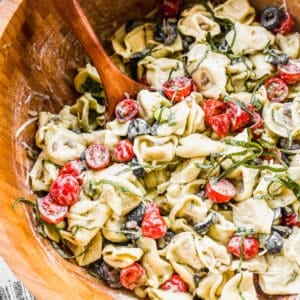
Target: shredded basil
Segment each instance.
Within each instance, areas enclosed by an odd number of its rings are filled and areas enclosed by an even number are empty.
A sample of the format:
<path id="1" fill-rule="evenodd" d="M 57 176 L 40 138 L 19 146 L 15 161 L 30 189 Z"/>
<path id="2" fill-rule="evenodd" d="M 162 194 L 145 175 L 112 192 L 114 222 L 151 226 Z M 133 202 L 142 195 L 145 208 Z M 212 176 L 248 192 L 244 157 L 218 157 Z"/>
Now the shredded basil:
<path id="1" fill-rule="evenodd" d="M 203 56 L 192 71 L 190 72 L 190 76 L 191 75 L 198 70 L 203 61 L 206 59 L 209 52 L 209 51 L 207 48 Z"/>
<path id="2" fill-rule="evenodd" d="M 168 82 L 169 85 L 170 83 L 170 82 L 172 78 L 171 79 L 173 72 L 176 72 L 179 68 L 179 64 L 177 61 L 176 68 L 174 68 L 172 67 L 169 73 L 167 82 Z"/>
<path id="3" fill-rule="evenodd" d="M 73 259 L 81 256 L 87 252 L 89 248 L 90 244 L 89 244 L 85 246 L 83 251 L 76 255 L 71 255 L 71 256 L 66 253 L 59 245 L 59 244 L 54 241 L 51 241 L 51 243 L 53 247 L 62 258 L 67 259 Z"/>
<path id="4" fill-rule="evenodd" d="M 13 210 L 15 210 L 17 206 L 21 203 L 23 203 L 32 207 L 35 209 L 36 209 L 36 203 L 33 202 L 29 200 L 22 197 L 18 198 L 17 198 L 13 204 L 12 207 Z"/>
<path id="5" fill-rule="evenodd" d="M 224 99 L 224 103 L 231 102 L 235 104 L 240 107 L 248 113 L 254 118 L 255 117 L 254 114 L 249 108 L 246 104 L 227 95 L 225 95 Z"/>

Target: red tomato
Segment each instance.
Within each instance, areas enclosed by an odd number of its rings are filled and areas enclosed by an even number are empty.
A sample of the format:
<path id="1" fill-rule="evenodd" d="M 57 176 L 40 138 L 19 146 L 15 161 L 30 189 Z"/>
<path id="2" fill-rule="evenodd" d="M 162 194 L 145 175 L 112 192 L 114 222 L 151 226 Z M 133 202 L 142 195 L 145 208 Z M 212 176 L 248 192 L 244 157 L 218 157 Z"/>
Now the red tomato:
<path id="1" fill-rule="evenodd" d="M 171 278 L 162 284 L 160 288 L 164 290 L 168 290 L 172 292 L 186 292 L 187 290 L 187 286 L 186 284 L 181 278 L 178 274 L 173 274 Z"/>
<path id="2" fill-rule="evenodd" d="M 160 215 L 160 210 L 157 204 L 152 202 L 150 203 L 148 203 L 145 210 L 145 214 L 148 213 L 154 213 Z"/>
<path id="3" fill-rule="evenodd" d="M 38 209 L 41 219 L 47 223 L 52 224 L 57 224 L 61 222 L 65 217 L 68 211 L 68 206 L 66 205 L 60 205 L 55 203 L 51 198 L 49 194 L 48 195 L 42 198 L 37 199 L 37 205 Z"/>
<path id="4" fill-rule="evenodd" d="M 167 225 L 163 217 L 160 215 L 159 208 L 156 208 L 155 205 L 149 205 L 151 206 L 148 205 L 144 214 L 141 226 L 142 235 L 153 239 L 158 239 L 164 236 L 168 230 Z"/>
<path id="5" fill-rule="evenodd" d="M 300 222 L 298 218 L 298 214 L 295 212 L 294 212 L 291 214 L 283 217 L 283 224 L 287 226 L 293 227 L 294 226 L 300 226 Z"/>
<path id="6" fill-rule="evenodd" d="M 115 147 L 113 156 L 116 161 L 125 163 L 126 162 L 131 161 L 135 155 L 133 149 L 133 144 L 127 139 L 123 140 L 121 140 Z"/>
<path id="7" fill-rule="evenodd" d="M 134 119 L 137 116 L 138 112 L 138 106 L 137 101 L 130 99 L 124 99 L 117 104 L 115 108 L 115 114 L 118 121 L 123 122 Z"/>
<path id="8" fill-rule="evenodd" d="M 213 131 L 221 138 L 227 136 L 230 130 L 231 126 L 232 115 L 229 113 L 224 113 L 209 117 L 209 124 Z"/>
<path id="9" fill-rule="evenodd" d="M 72 175 L 66 174 L 65 175 L 61 175 L 56 178 L 56 179 L 52 184 L 50 188 L 50 193 L 49 191 L 50 196 L 56 204 L 63 205 L 68 205 L 68 206 L 72 205 L 78 201 L 79 199 L 80 187 L 78 181 Z"/>
<path id="10" fill-rule="evenodd" d="M 271 149 L 265 149 L 263 150 L 268 153 L 263 154 L 262 157 L 265 160 L 269 161 L 273 160 L 276 163 L 280 163 L 280 160 L 279 162 L 278 158 L 282 159 L 282 153 L 279 149 L 275 148 Z M 269 153 L 271 154 L 268 154 Z"/>
<path id="11" fill-rule="evenodd" d="M 260 138 L 263 132 L 263 122 L 262 118 L 259 113 L 255 112 L 254 113 L 254 122 L 250 127 L 250 129 L 252 133 L 253 138 L 256 139 Z"/>
<path id="12" fill-rule="evenodd" d="M 242 129 L 249 124 L 252 120 L 252 116 L 238 105 L 235 104 L 231 102 L 229 102 L 226 104 L 227 108 L 226 112 L 232 114 L 231 123 L 231 131 L 236 131 Z M 254 111 L 254 109 L 252 105 L 248 105 L 249 109 L 252 111 Z"/>
<path id="13" fill-rule="evenodd" d="M 102 144 L 91 144 L 85 151 L 85 158 L 87 165 L 90 169 L 97 170 L 103 169 L 109 165 L 110 161 L 110 153 L 108 147 Z"/>
<path id="14" fill-rule="evenodd" d="M 189 96 L 193 89 L 193 86 L 192 79 L 186 77 L 181 76 L 165 81 L 162 86 L 163 92 L 168 99 L 174 101 L 174 102 L 178 102 L 182 100 L 186 97 Z"/>
<path id="15" fill-rule="evenodd" d="M 82 184 L 82 178 L 81 178 L 83 166 L 80 160 L 79 159 L 75 159 L 75 160 L 70 161 L 63 166 L 59 173 L 59 175 L 63 175 L 67 174 L 71 175 L 75 178 L 76 178 L 79 184 Z"/>
<path id="16" fill-rule="evenodd" d="M 241 236 L 233 236 L 230 240 L 227 246 L 228 251 L 229 251 L 235 256 L 240 257 L 240 247 L 241 239 L 243 239 L 242 242 L 242 257 L 245 259 L 251 259 L 257 256 L 257 255 L 259 251 L 259 243 L 257 239 L 253 237 L 246 237 L 242 238 Z"/>
<path id="17" fill-rule="evenodd" d="M 295 83 L 300 80 L 300 59 L 289 59 L 288 63 L 284 65 L 280 65 L 279 68 L 279 77 L 288 84 L 291 84 Z"/>
<path id="18" fill-rule="evenodd" d="M 222 179 L 221 179 L 215 183 L 211 180 L 207 182 L 206 187 L 206 193 L 209 199 L 214 202 L 217 203 L 221 203 L 230 201 L 236 194 L 236 189 L 232 183 L 228 180 L 224 178 Z"/>
<path id="19" fill-rule="evenodd" d="M 277 77 L 275 77 L 268 79 L 264 84 L 264 85 L 266 89 L 268 100 L 274 102 L 282 102 L 287 98 L 288 94 L 288 87 L 287 85 L 282 79 Z"/>
<path id="20" fill-rule="evenodd" d="M 280 23 L 278 27 L 273 30 L 273 32 L 278 33 L 280 33 L 284 35 L 292 32 L 293 30 L 294 23 L 295 23 L 293 18 L 288 12 L 284 12 L 284 15 L 281 22 Z"/>
<path id="21" fill-rule="evenodd" d="M 209 120 L 211 116 L 213 116 L 224 113 L 226 109 L 226 107 L 224 103 L 219 100 L 213 99 L 207 99 L 203 104 L 202 108 L 205 114 L 205 119 L 209 124 Z"/>
<path id="22" fill-rule="evenodd" d="M 159 15 L 164 18 L 173 18 L 177 16 L 180 13 L 182 5 L 182 1 L 180 0 L 157 0 L 156 5 L 157 6 Z"/>
<path id="23" fill-rule="evenodd" d="M 125 268 L 121 269 L 120 274 L 120 281 L 123 287 L 128 288 L 126 289 L 132 290 L 142 285 L 145 277 L 145 271 L 143 267 L 138 263 L 137 264 L 136 262 L 131 265 Z"/>

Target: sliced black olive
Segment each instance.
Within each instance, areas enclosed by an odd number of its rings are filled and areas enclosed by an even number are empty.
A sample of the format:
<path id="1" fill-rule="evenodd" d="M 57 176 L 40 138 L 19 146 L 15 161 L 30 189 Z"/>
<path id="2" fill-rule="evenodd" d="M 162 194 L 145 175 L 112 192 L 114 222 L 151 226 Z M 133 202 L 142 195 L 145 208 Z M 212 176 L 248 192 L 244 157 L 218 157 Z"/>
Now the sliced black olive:
<path id="1" fill-rule="evenodd" d="M 284 242 L 282 237 L 277 231 L 273 231 L 264 242 L 264 245 L 268 252 L 268 253 L 273 254 L 279 253 L 281 250 L 283 246 Z"/>
<path id="2" fill-rule="evenodd" d="M 203 222 L 199 223 L 194 226 L 194 230 L 198 233 L 205 234 L 209 229 L 211 225 L 217 223 L 217 218 L 218 220 L 216 213 L 212 212 L 207 216 Z"/>
<path id="3" fill-rule="evenodd" d="M 289 148 L 289 140 L 285 138 L 281 138 L 280 140 L 279 138 L 279 147 L 284 149 L 293 150 L 299 150 L 300 148 L 300 143 L 298 143 L 294 141 L 293 142 L 291 146 Z"/>
<path id="4" fill-rule="evenodd" d="M 129 123 L 128 128 L 128 132 L 127 134 L 129 139 L 132 139 L 136 137 L 136 136 L 148 134 L 151 132 L 151 127 L 145 120 L 138 118 L 136 118 Z"/>
<path id="5" fill-rule="evenodd" d="M 167 234 L 163 237 L 158 239 L 157 241 L 157 245 L 158 249 L 162 249 L 166 247 L 171 241 L 175 235 L 175 233 L 173 231 L 169 230 L 165 233 Z"/>
<path id="6" fill-rule="evenodd" d="M 140 178 L 144 177 L 145 173 L 145 169 L 141 166 L 140 166 L 138 161 L 137 158 L 135 158 L 130 162 L 130 166 L 131 166 L 133 170 L 133 174 L 138 178 Z"/>
<path id="7" fill-rule="evenodd" d="M 278 225 L 274 225 L 276 226 L 272 226 L 272 230 L 277 232 L 278 233 L 284 238 L 288 238 L 293 231 L 291 227 Z"/>
<path id="8" fill-rule="evenodd" d="M 287 216 L 289 216 L 294 213 L 294 210 L 291 208 L 287 206 L 288 207 L 281 207 L 282 215 L 286 217 Z"/>
<path id="9" fill-rule="evenodd" d="M 153 34 L 154 36 L 154 40 L 165 45 L 170 45 L 174 42 L 176 38 L 178 33 L 177 28 L 177 24 L 174 22 L 167 20 L 163 20 L 163 22 L 161 23 L 156 24 L 154 30 Z"/>
<path id="10" fill-rule="evenodd" d="M 282 211 L 280 207 L 279 208 L 275 208 L 273 211 L 274 213 L 273 220 L 273 224 L 280 224 L 281 222 L 282 215 Z"/>
<path id="11" fill-rule="evenodd" d="M 127 214 L 127 222 L 134 221 L 136 222 L 138 226 L 140 226 L 146 209 L 146 204 L 142 202 L 135 208 Z M 127 227 L 125 223 L 126 229 Z"/>
<path id="12" fill-rule="evenodd" d="M 228 52 L 229 48 L 229 45 L 226 40 L 222 40 L 221 42 L 216 42 L 216 46 L 219 51 L 222 52 Z"/>
<path id="13" fill-rule="evenodd" d="M 120 282 L 120 270 L 112 267 L 109 265 L 103 260 L 99 260 L 87 266 L 89 271 L 90 271 L 91 275 L 95 274 L 95 275 L 100 277 L 106 284 L 112 288 L 121 288 L 122 286 Z"/>
<path id="14" fill-rule="evenodd" d="M 289 58 L 287 54 L 283 53 L 280 51 L 276 49 L 271 49 L 267 52 L 266 61 L 274 65 L 285 64 L 287 64 L 289 60 Z"/>
<path id="15" fill-rule="evenodd" d="M 190 45 L 193 43 L 194 43 L 195 39 L 194 37 L 190 36 L 182 36 L 183 50 L 184 53 L 188 52 L 189 50 Z"/>
<path id="16" fill-rule="evenodd" d="M 275 6 L 271 6 L 264 9 L 261 15 L 260 22 L 262 26 L 269 30 L 272 30 L 276 28 L 280 24 L 281 18 L 281 13 L 278 7 Z"/>

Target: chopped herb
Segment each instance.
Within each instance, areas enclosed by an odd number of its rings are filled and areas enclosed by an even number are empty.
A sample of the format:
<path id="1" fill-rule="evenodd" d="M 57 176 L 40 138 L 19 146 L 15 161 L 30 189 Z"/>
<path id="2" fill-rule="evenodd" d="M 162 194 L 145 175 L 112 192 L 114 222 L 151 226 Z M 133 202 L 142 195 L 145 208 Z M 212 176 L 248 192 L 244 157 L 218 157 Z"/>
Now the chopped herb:
<path id="1" fill-rule="evenodd" d="M 199 61 L 195 67 L 190 73 L 190 75 L 191 75 L 198 70 L 203 61 L 206 59 L 209 52 L 209 51 L 207 48 L 203 56 Z"/>
<path id="2" fill-rule="evenodd" d="M 22 197 L 18 198 L 17 198 L 13 204 L 12 209 L 15 210 L 17 206 L 21 203 L 23 203 L 32 207 L 35 209 L 36 209 L 36 203 L 33 202 L 29 200 Z"/>
<path id="3" fill-rule="evenodd" d="M 227 95 L 225 95 L 224 99 L 224 103 L 227 103 L 228 101 L 233 103 L 240 107 L 254 118 L 255 116 L 254 114 L 249 108 L 246 104 L 241 101 L 235 99 Z"/>
<path id="4" fill-rule="evenodd" d="M 170 82 L 172 78 L 171 79 L 173 72 L 175 72 L 179 70 L 179 64 L 177 61 L 176 66 L 176 68 L 174 68 L 172 67 L 169 73 L 167 82 L 168 82 L 169 85 L 170 83 Z"/>
<path id="5" fill-rule="evenodd" d="M 83 251 L 76 255 L 69 256 L 59 245 L 59 244 L 54 241 L 51 241 L 51 243 L 53 247 L 62 258 L 67 259 L 73 259 L 81 256 L 87 252 L 89 248 L 89 244 L 85 246 Z"/>

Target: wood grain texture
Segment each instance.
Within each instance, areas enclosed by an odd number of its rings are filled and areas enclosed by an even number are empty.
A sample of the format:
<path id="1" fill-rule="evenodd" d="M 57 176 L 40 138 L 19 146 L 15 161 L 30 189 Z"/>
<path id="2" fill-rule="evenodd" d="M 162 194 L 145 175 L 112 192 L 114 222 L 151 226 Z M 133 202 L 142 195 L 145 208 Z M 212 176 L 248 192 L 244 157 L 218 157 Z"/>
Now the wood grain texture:
<path id="1" fill-rule="evenodd" d="M 50 3 L 46 0 L 4 0 L 0 5 L 0 125 L 1 154 L 0 159 L 0 237 L 1 241 L 0 252 L 15 273 L 38 299 L 72 300 L 83 299 L 120 299 L 124 300 L 128 297 L 106 288 L 96 280 L 86 274 L 83 269 L 59 257 L 48 243 L 36 234 L 34 217 L 31 210 L 21 205 L 14 211 L 12 205 L 16 198 L 21 196 L 31 199 L 35 199 L 28 185 L 27 172 L 33 163 L 27 159 L 24 147 L 25 143 L 33 147 L 36 127 L 35 123 L 29 123 L 22 133 L 18 130 L 29 118 L 29 111 L 39 111 L 43 110 L 58 111 L 63 105 L 72 103 L 78 95 L 74 91 L 72 84 L 77 68 L 84 65 L 88 60 L 81 46 L 64 24 Z M 122 1 L 116 0 L 82 0 L 81 2 L 98 35 L 104 44 L 108 44 L 109 37 L 119 24 L 130 18 L 139 17 L 151 7 L 153 1 L 131 0 Z M 299 1 L 291 0 L 288 4 L 294 16 L 300 15 Z M 259 0 L 252 0 L 261 8 L 263 2 Z"/>

